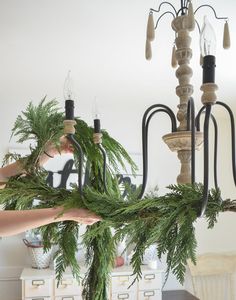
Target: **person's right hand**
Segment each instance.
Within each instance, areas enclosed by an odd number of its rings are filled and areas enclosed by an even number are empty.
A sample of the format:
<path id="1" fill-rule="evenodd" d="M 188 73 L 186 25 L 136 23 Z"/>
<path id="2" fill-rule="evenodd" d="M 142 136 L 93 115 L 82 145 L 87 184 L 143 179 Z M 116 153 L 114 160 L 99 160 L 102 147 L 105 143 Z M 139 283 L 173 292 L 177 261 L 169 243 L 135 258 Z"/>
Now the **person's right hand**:
<path id="1" fill-rule="evenodd" d="M 70 220 L 71 221 L 75 221 L 79 223 L 87 225 L 91 225 L 97 222 L 102 220 L 101 217 L 97 216 L 96 214 L 92 212 L 87 209 L 81 208 L 74 208 L 72 209 L 71 209 L 64 211 L 62 216 L 59 218 L 62 218 L 62 221 Z"/>

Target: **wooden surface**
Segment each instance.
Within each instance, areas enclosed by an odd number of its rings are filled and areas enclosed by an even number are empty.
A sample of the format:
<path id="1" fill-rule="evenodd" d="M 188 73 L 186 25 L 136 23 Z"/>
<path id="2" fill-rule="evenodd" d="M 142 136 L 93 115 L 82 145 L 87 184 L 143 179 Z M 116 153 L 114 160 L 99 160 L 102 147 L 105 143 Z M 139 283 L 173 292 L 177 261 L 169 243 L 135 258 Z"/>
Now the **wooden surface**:
<path id="1" fill-rule="evenodd" d="M 187 292 L 183 290 L 178 290 L 180 291 L 164 291 L 163 294 L 162 300 L 199 300 L 199 299 Z"/>

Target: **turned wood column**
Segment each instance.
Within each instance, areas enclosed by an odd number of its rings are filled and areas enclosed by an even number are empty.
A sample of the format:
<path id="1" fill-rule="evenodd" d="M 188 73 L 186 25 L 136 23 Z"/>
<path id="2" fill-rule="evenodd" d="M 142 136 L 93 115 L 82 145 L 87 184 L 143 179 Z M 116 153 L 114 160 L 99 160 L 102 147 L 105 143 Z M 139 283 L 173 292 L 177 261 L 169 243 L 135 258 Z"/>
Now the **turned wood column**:
<path id="1" fill-rule="evenodd" d="M 179 84 L 176 88 L 176 93 L 179 98 L 177 117 L 179 124 L 177 132 L 165 135 L 163 138 L 166 143 L 172 151 L 176 151 L 181 164 L 180 173 L 177 178 L 177 183 L 184 184 L 191 183 L 191 132 L 187 130 L 187 111 L 188 101 L 193 93 L 193 87 L 190 82 L 193 73 L 191 67 L 189 66 L 192 55 L 192 51 L 190 47 L 191 43 L 191 38 L 188 33 L 194 29 L 193 15 L 190 22 L 189 15 L 183 15 L 175 18 L 172 22 L 172 27 L 176 34 L 175 42 L 177 47 L 176 54 L 176 58 L 178 62 L 178 67 L 176 71 L 176 75 Z M 196 131 L 196 149 L 199 149 L 203 141 L 202 133 Z"/>

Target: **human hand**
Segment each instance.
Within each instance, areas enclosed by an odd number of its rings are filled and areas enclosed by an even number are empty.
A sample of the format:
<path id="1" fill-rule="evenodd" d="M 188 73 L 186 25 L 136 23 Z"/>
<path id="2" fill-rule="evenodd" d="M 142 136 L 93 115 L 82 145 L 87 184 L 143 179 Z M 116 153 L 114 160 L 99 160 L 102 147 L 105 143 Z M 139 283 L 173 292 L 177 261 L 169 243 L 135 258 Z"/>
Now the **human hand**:
<path id="1" fill-rule="evenodd" d="M 60 144 L 59 145 L 59 149 L 56 145 L 49 141 L 45 146 L 45 148 L 44 153 L 49 156 L 47 157 L 52 157 L 52 159 L 55 155 L 62 154 L 72 153 L 73 151 L 73 147 L 71 143 L 66 137 L 67 136 L 62 136 L 59 140 Z"/>
<path id="2" fill-rule="evenodd" d="M 87 225 L 91 225 L 99 221 L 101 221 L 101 217 L 97 216 L 96 214 L 92 212 L 87 209 L 81 208 L 72 208 L 74 209 L 65 210 L 60 218 L 62 218 L 62 221 L 75 221 L 79 223 Z"/>
<path id="3" fill-rule="evenodd" d="M 38 163 L 39 163 L 39 166 L 43 166 L 50 158 L 54 158 L 55 155 L 71 153 L 73 152 L 73 147 L 70 141 L 64 136 L 62 136 L 59 141 L 60 143 L 58 148 L 54 143 L 50 142 L 47 142 L 41 155 L 40 155 Z"/>

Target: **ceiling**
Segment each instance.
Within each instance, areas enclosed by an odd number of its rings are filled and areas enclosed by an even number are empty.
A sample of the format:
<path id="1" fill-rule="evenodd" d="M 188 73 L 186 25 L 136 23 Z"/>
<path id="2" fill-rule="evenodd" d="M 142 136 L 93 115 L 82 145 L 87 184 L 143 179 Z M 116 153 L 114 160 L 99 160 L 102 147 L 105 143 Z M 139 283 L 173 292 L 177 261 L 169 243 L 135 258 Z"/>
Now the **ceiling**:
<path id="1" fill-rule="evenodd" d="M 153 43 L 153 61 L 146 61 L 144 56 L 146 25 L 149 8 L 157 8 L 161 1 L 147 0 L 42 0 L 0 0 L 0 33 L 1 41 L 0 54 L 2 59 L 0 73 L 2 85 L 0 92 L 1 99 L 7 99 L 13 106 L 15 102 L 26 104 L 29 100 L 38 101 L 46 94 L 50 99 L 55 97 L 63 102 L 63 82 L 70 68 L 76 89 L 78 105 L 82 111 L 90 110 L 94 97 L 98 97 L 101 107 L 120 110 L 124 108 L 143 111 L 148 105 L 159 102 L 167 104 L 174 108 L 178 102 L 175 90 L 177 83 L 175 72 L 170 66 L 171 54 L 174 37 L 174 33 L 170 26 L 171 16 L 167 15 L 161 21 L 156 32 L 156 39 Z M 223 1 L 219 0 L 212 0 L 206 3 L 214 5 L 218 15 L 228 16 L 231 33 L 232 48 L 228 50 L 222 50 L 223 26 L 224 22 L 215 20 L 210 10 L 204 9 L 197 14 L 197 18 L 202 24 L 203 14 L 209 14 L 209 18 L 216 32 L 218 41 L 217 56 L 216 82 L 219 86 L 219 99 L 231 104 L 236 110 L 236 65 L 235 61 L 236 45 L 236 2 L 232 0 Z M 193 41 L 193 58 L 191 64 L 194 71 L 193 82 L 195 91 L 194 97 L 198 106 L 200 106 L 201 67 L 199 65 L 199 35 L 196 28 L 192 35 Z M 193 3 L 195 7 L 207 2 L 194 0 Z M 179 6 L 180 1 L 171 1 L 174 5 Z"/>

